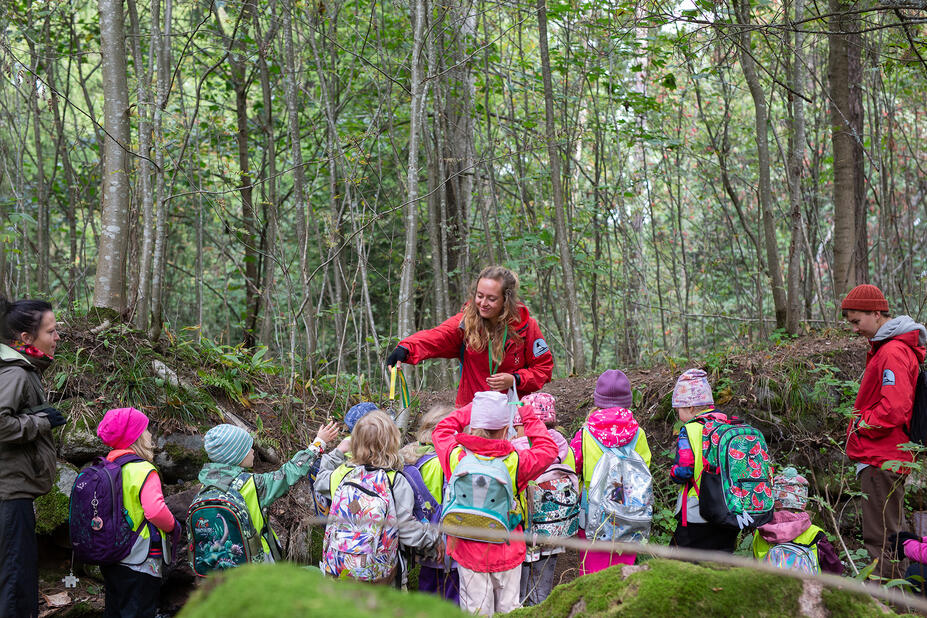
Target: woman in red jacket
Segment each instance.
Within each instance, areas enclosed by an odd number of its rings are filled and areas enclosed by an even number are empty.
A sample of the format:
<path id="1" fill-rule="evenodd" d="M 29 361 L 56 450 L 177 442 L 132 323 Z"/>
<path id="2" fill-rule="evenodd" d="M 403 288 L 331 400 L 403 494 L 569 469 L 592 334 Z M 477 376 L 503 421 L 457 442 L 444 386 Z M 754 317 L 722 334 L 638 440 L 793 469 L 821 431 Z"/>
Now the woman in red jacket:
<path id="1" fill-rule="evenodd" d="M 501 266 L 491 266 L 484 269 L 471 289 L 470 298 L 461 311 L 435 328 L 418 332 L 402 340 L 387 359 L 387 366 L 392 367 L 401 362 L 412 364 L 431 358 L 459 358 L 462 368 L 455 406 L 461 407 L 471 402 L 476 392 L 490 390 L 505 392 L 514 387 L 520 396 L 539 390 L 550 380 L 553 367 L 552 355 L 536 321 L 530 317 L 527 307 L 517 298 L 518 279 L 514 272 Z"/>

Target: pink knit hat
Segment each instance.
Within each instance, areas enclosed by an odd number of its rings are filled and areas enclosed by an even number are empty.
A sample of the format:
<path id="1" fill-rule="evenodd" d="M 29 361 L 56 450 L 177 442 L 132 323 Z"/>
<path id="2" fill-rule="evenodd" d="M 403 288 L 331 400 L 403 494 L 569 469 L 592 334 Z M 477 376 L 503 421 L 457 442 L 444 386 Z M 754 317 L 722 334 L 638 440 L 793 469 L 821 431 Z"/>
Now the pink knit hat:
<path id="1" fill-rule="evenodd" d="M 679 376 L 672 395 L 672 408 L 681 408 L 714 405 L 712 390 L 707 378 L 707 374 L 703 370 L 697 369 L 689 369 Z"/>
<path id="2" fill-rule="evenodd" d="M 107 411 L 97 428 L 97 434 L 104 443 L 114 449 L 125 449 L 132 445 L 143 433 L 147 428 L 149 421 L 148 417 L 140 411 L 132 407 L 126 408 L 112 409 Z"/>
<path id="3" fill-rule="evenodd" d="M 556 423 L 555 399 L 551 394 L 540 392 L 536 392 L 526 395 L 521 399 L 522 403 L 531 405 L 534 409 L 539 420 L 546 425 Z M 513 425 L 521 425 L 523 424 L 519 413 L 516 408 L 516 412 L 513 421 Z"/>

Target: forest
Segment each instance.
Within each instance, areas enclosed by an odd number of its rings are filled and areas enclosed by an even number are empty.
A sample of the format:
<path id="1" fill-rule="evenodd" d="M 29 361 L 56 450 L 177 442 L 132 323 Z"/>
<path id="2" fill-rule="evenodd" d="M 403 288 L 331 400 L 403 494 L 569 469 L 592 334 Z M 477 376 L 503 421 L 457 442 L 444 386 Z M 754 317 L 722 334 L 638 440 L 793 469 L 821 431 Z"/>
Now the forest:
<path id="1" fill-rule="evenodd" d="M 561 376 L 707 353 L 737 342 L 785 338 L 839 323 L 839 298 L 856 283 L 871 282 L 885 290 L 894 311 L 924 319 L 927 159 L 923 148 L 927 57 L 927 5 L 921 0 L 879 2 L 775 0 L 461 2 L 334 0 L 97 0 L 7 0 L 0 5 L 0 220 L 0 293 L 15 298 L 38 296 L 76 314 L 96 309 L 125 318 L 154 341 L 165 336 L 265 348 L 294 373 L 381 376 L 382 360 L 398 338 L 452 316 L 481 267 L 500 262 L 520 274 L 520 294 L 546 332 Z"/>

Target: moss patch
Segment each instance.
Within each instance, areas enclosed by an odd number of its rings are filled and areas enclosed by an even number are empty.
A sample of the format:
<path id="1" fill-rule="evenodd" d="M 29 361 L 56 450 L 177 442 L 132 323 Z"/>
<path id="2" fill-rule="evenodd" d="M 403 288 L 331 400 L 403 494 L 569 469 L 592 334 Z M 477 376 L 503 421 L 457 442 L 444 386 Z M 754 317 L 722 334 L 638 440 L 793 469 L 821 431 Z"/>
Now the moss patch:
<path id="1" fill-rule="evenodd" d="M 52 491 L 44 495 L 37 498 L 34 502 L 36 513 L 36 532 L 39 534 L 48 534 L 54 531 L 58 526 L 66 523 L 69 518 L 69 498 L 53 487 Z"/>
<path id="2" fill-rule="evenodd" d="M 182 618 L 214 618 L 218 616 L 246 615 L 250 618 L 283 618 L 301 616 L 349 618 L 364 616 L 403 617 L 466 616 L 460 610 L 436 597 L 417 593 L 403 593 L 389 587 L 338 581 L 325 577 L 317 572 L 284 563 L 272 565 L 249 565 L 219 575 L 207 582 L 203 589 L 197 591 L 178 616 Z"/>
<path id="3" fill-rule="evenodd" d="M 763 573 L 741 568 L 711 567 L 667 560 L 655 559 L 647 562 L 646 567 L 623 578 L 621 567 L 613 567 L 557 587 L 542 605 L 515 611 L 509 616 L 548 618 L 552 616 L 570 616 L 574 618 L 600 616 L 761 616 L 801 616 L 798 600 L 802 593 L 802 583 L 798 579 Z M 870 597 L 838 590 L 826 590 L 822 596 L 826 606 L 834 616 L 885 616 L 879 606 Z"/>

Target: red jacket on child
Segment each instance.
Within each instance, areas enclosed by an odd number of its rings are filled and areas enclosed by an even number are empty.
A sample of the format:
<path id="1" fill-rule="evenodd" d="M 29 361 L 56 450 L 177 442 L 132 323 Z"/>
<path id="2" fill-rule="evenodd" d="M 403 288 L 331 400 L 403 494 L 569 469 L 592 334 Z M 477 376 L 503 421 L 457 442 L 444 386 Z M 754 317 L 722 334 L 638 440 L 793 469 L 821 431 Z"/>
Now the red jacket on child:
<path id="1" fill-rule="evenodd" d="M 405 362 L 413 365 L 428 358 L 459 358 L 463 363 L 455 405 L 461 407 L 472 402 L 475 393 L 492 390 L 486 381 L 490 374 L 488 350 L 476 351 L 465 345 L 463 325 L 463 311 L 434 328 L 420 331 L 400 341 L 399 345 L 410 351 Z M 516 388 L 519 396 L 537 391 L 550 381 L 553 368 L 553 357 L 536 321 L 530 317 L 527 307 L 519 304 L 519 324 L 513 324 L 504 346 L 504 359 L 497 365 L 499 359 L 494 359 L 493 373 L 510 373 L 516 376 Z M 517 334 L 521 341 L 512 335 Z"/>
<path id="2" fill-rule="evenodd" d="M 898 445 L 910 442 L 906 429 L 911 419 L 915 388 L 920 363 L 924 361 L 926 330 L 907 316 L 900 316 L 885 324 L 871 341 L 864 372 L 854 407 L 855 415 L 847 431 L 847 455 L 852 461 L 881 467 L 885 461 L 914 461 L 913 453 L 900 450 Z M 901 472 L 910 471 L 903 468 Z"/>
<path id="3" fill-rule="evenodd" d="M 450 456 L 455 447 L 460 445 L 479 455 L 498 457 L 504 457 L 516 450 L 510 441 L 489 439 L 461 433 L 470 422 L 471 405 L 467 405 L 457 410 L 438 423 L 431 436 L 446 479 L 450 478 Z M 479 572 L 498 572 L 510 570 L 520 565 L 526 559 L 526 546 L 523 540 L 512 540 L 507 543 L 489 543 L 457 538 L 448 536 L 447 541 L 447 553 L 464 568 Z M 536 479 L 558 456 L 558 447 L 530 405 L 525 405 L 519 410 L 524 426 L 525 435 L 531 440 L 531 449 L 518 452 L 518 464 L 516 480 L 518 493 L 524 490 L 530 481 Z M 523 532 L 523 526 L 519 525 L 515 531 Z"/>

